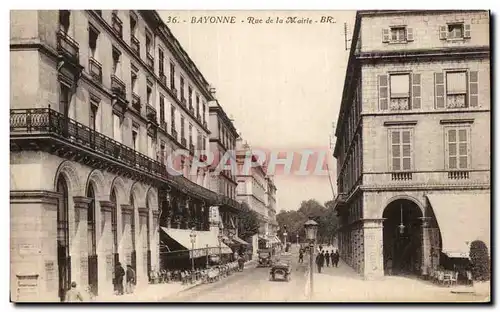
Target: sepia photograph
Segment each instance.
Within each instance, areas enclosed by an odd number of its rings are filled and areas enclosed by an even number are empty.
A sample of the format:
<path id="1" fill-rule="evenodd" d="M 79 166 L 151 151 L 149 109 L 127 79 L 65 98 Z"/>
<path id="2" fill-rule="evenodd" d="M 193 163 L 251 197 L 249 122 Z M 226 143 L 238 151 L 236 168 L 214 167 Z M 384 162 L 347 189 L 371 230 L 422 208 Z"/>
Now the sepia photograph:
<path id="1" fill-rule="evenodd" d="M 10 235 L 10 303 L 238 303 L 362 303 L 467 303 L 491 303 L 492 261 L 491 141 L 491 12 L 487 10 L 419 10 L 395 9 L 347 10 L 143 10 L 21 9 L 9 11 L 10 175 L 9 231 Z"/>

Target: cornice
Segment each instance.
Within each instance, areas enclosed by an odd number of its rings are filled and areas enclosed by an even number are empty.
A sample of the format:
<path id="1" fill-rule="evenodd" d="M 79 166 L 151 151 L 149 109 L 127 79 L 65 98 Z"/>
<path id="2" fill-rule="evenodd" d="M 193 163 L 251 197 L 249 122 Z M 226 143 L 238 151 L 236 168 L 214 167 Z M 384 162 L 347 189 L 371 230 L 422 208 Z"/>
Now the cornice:
<path id="1" fill-rule="evenodd" d="M 432 49 L 413 49 L 411 50 L 407 49 L 396 51 L 376 51 L 378 50 L 355 53 L 355 59 L 364 62 L 370 62 L 397 61 L 395 62 L 404 61 L 416 61 L 421 62 L 430 59 L 435 62 L 437 58 L 442 59 L 457 59 L 461 60 L 475 58 L 489 58 L 490 54 L 490 46 L 478 46 L 474 47 L 456 47 Z"/>

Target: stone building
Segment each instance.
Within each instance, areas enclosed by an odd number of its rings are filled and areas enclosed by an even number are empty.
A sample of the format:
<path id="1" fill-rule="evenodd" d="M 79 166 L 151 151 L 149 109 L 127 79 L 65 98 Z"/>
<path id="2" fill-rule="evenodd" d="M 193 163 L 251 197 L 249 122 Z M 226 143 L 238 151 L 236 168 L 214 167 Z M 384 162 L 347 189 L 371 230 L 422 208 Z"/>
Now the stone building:
<path id="1" fill-rule="evenodd" d="M 15 301 L 37 300 L 58 301 L 73 280 L 83 287 L 89 285 L 95 294 L 106 296 L 113 292 L 113 268 L 119 262 L 135 266 L 139 288 L 148 283 L 148 271 L 159 268 L 159 253 L 160 228 L 192 229 L 203 232 L 208 231 L 208 206 L 221 204 L 226 198 L 208 190 L 206 170 L 190 173 L 190 165 L 199 150 L 206 150 L 208 139 L 208 102 L 212 100 L 208 84 L 156 11 L 119 11 L 115 10 L 47 11 L 11 11 L 10 46 L 11 72 L 10 156 L 11 162 L 11 298 Z M 167 157 L 179 152 L 184 155 L 171 166 L 183 173 L 179 176 L 167 168 Z"/>
<path id="2" fill-rule="evenodd" d="M 269 225 L 269 235 L 273 240 L 277 240 L 278 224 L 276 218 L 276 206 L 277 208 L 276 199 L 276 194 L 277 190 L 276 186 L 274 182 L 274 177 L 270 175 L 266 175 L 267 186 L 266 191 L 267 199 L 266 201 L 268 209 Z"/>
<path id="3" fill-rule="evenodd" d="M 342 224 L 337 238 L 341 255 L 346 262 L 367 278 L 381 277 L 391 269 L 393 274 L 429 274 L 440 266 L 449 266 L 456 258 L 466 258 L 476 249 L 489 249 L 490 197 L 490 77 L 489 15 L 487 11 L 359 11 L 356 17 L 336 133 L 336 141 L 334 155 L 337 160 L 337 179 L 338 195 L 334 204 Z"/>

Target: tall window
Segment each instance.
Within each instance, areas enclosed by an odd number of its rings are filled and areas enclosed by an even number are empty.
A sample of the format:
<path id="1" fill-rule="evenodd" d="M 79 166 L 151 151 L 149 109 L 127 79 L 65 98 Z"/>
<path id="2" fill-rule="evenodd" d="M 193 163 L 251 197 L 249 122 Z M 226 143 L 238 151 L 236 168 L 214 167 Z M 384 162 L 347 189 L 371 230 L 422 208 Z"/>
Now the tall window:
<path id="1" fill-rule="evenodd" d="M 155 159 L 154 144 L 154 140 L 152 136 L 150 135 L 147 136 L 148 152 L 148 156 L 151 158 Z"/>
<path id="2" fill-rule="evenodd" d="M 203 111 L 202 120 L 204 124 L 205 121 L 206 107 L 206 102 L 204 102 L 203 105 Z"/>
<path id="3" fill-rule="evenodd" d="M 175 89 L 175 64 L 171 62 L 170 65 L 170 87 L 172 90 Z"/>
<path id="4" fill-rule="evenodd" d="M 97 114 L 98 106 L 96 105 L 91 104 L 90 107 L 90 116 L 89 125 L 92 130 L 96 130 L 96 124 Z"/>
<path id="5" fill-rule="evenodd" d="M 174 106 L 172 104 L 171 109 L 171 121 L 172 129 L 175 129 L 175 117 L 176 111 Z"/>
<path id="6" fill-rule="evenodd" d="M 193 91 L 191 86 L 188 86 L 188 97 L 189 107 L 192 107 L 193 105 Z"/>
<path id="7" fill-rule="evenodd" d="M 137 125 L 133 125 L 132 130 L 132 144 L 135 151 L 139 151 L 139 128 Z"/>
<path id="8" fill-rule="evenodd" d="M 202 136 L 200 131 L 198 129 L 197 134 L 197 144 L 196 149 L 198 150 L 202 149 Z"/>
<path id="9" fill-rule="evenodd" d="M 461 108 L 466 107 L 467 85 L 467 76 L 465 71 L 460 72 L 446 72 L 446 102 L 447 108 Z"/>
<path id="10" fill-rule="evenodd" d="M 160 146 L 160 161 L 163 165 L 164 163 L 166 155 L 165 152 L 165 142 L 161 141 Z"/>
<path id="11" fill-rule="evenodd" d="M 122 141 L 121 123 L 122 123 L 120 116 L 113 114 L 113 139 L 121 143 Z"/>
<path id="12" fill-rule="evenodd" d="M 149 31 L 146 31 L 146 50 L 148 54 L 152 56 L 152 36 Z"/>
<path id="13" fill-rule="evenodd" d="M 118 205 L 117 201 L 116 192 L 114 188 L 113 188 L 111 193 L 110 196 L 110 200 L 113 204 L 113 208 L 111 217 L 113 240 L 113 253 L 118 253 L 118 246 L 117 225 L 117 205 Z"/>
<path id="14" fill-rule="evenodd" d="M 394 75 L 390 75 L 390 110 L 405 110 L 409 109 L 410 85 L 410 74 L 396 74 Z"/>
<path id="15" fill-rule="evenodd" d="M 201 117 L 200 116 L 200 98 L 198 94 L 196 96 L 196 110 L 197 118 Z"/>
<path id="16" fill-rule="evenodd" d="M 87 197 L 91 199 L 87 215 L 87 219 L 88 241 L 88 252 L 90 256 L 96 255 L 96 246 L 95 223 L 95 194 L 93 184 L 89 182 L 87 193 Z"/>
<path id="17" fill-rule="evenodd" d="M 57 183 L 57 192 L 62 195 L 58 201 L 57 214 L 57 255 L 59 271 L 59 296 L 63 299 L 67 289 L 70 287 L 71 274 L 70 270 L 71 266 L 69 255 L 69 206 L 68 202 L 69 192 L 65 178 L 61 175 L 59 175 Z"/>
<path id="18" fill-rule="evenodd" d="M 445 128 L 447 166 L 449 170 L 454 170 L 469 169 L 470 165 L 470 127 L 460 127 L 456 128 Z"/>
<path id="19" fill-rule="evenodd" d="M 181 116 L 181 139 L 185 139 L 185 132 L 184 128 L 185 124 L 185 120 L 184 116 Z"/>
<path id="20" fill-rule="evenodd" d="M 137 23 L 136 16 L 135 18 L 134 14 L 130 14 L 130 28 L 131 36 L 132 38 L 136 38 Z"/>
<path id="21" fill-rule="evenodd" d="M 162 125 L 165 121 L 165 115 L 164 100 L 164 96 L 160 94 L 160 107 L 159 111 L 160 117 L 160 125 Z"/>
<path id="22" fill-rule="evenodd" d="M 138 85 L 137 81 L 138 79 L 138 75 L 137 71 L 133 68 L 132 67 L 131 76 L 131 85 L 133 94 L 138 95 Z"/>
<path id="23" fill-rule="evenodd" d="M 184 85 L 184 77 L 182 76 L 180 76 L 180 93 L 181 101 L 184 101 L 185 100 Z"/>
<path id="24" fill-rule="evenodd" d="M 65 118 L 69 117 L 69 110 L 71 99 L 71 92 L 69 87 L 63 84 L 60 84 L 60 90 L 59 107 L 59 111 Z"/>
<path id="25" fill-rule="evenodd" d="M 96 60 L 98 60 L 97 45 L 99 33 L 95 27 L 90 24 L 89 25 L 89 41 L 90 57 L 91 57 Z"/>
<path id="26" fill-rule="evenodd" d="M 117 76 L 120 77 L 120 60 L 121 54 L 119 50 L 113 47 L 112 52 L 112 57 L 113 61 L 112 68 L 112 73 Z"/>
<path id="27" fill-rule="evenodd" d="M 150 86 L 148 84 L 147 89 L 147 104 L 151 106 L 153 105 L 151 105 L 152 95 L 152 90 Z"/>
<path id="28" fill-rule="evenodd" d="M 394 129 L 390 131 L 390 151 L 391 159 L 390 166 L 392 171 L 399 171 L 412 170 L 412 154 L 413 150 L 412 145 L 412 129 Z"/>
<path id="29" fill-rule="evenodd" d="M 60 31 L 61 29 L 64 33 L 68 33 L 70 25 L 70 11 L 68 10 L 59 10 L 59 21 Z"/>
<path id="30" fill-rule="evenodd" d="M 159 74 L 160 76 L 164 75 L 164 52 L 159 47 L 158 51 L 159 59 Z"/>
<path id="31" fill-rule="evenodd" d="M 193 132 L 193 128 L 192 124 L 189 124 L 189 145 L 191 146 L 193 144 L 193 140 L 192 136 Z"/>

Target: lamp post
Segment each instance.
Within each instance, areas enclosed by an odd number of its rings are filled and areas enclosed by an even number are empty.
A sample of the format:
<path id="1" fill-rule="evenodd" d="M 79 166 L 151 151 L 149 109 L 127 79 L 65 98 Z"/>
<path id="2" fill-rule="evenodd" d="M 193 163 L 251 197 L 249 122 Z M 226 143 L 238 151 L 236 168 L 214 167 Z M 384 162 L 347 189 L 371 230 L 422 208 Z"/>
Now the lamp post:
<path id="1" fill-rule="evenodd" d="M 195 228 L 193 227 L 191 231 L 190 236 L 192 247 L 192 271 L 194 271 L 194 253 L 196 238 Z"/>
<path id="2" fill-rule="evenodd" d="M 310 290 L 309 294 L 311 298 L 312 297 L 313 291 L 313 274 L 314 266 L 313 264 L 314 260 L 313 256 L 314 252 L 314 242 L 315 242 L 318 225 L 315 221 L 310 219 L 304 225 L 307 240 L 309 240 L 309 247 L 310 257 L 309 264 L 310 266 L 309 271 L 310 269 L 309 276 Z"/>
<path id="3" fill-rule="evenodd" d="M 296 236 L 296 240 L 298 246 L 299 244 L 299 235 L 297 232 Z"/>
<path id="4" fill-rule="evenodd" d="M 219 229 L 219 233 L 217 237 L 218 237 L 219 249 L 219 256 L 220 262 L 222 265 L 222 257 L 221 246 L 223 238 L 222 230 L 220 226 Z"/>

